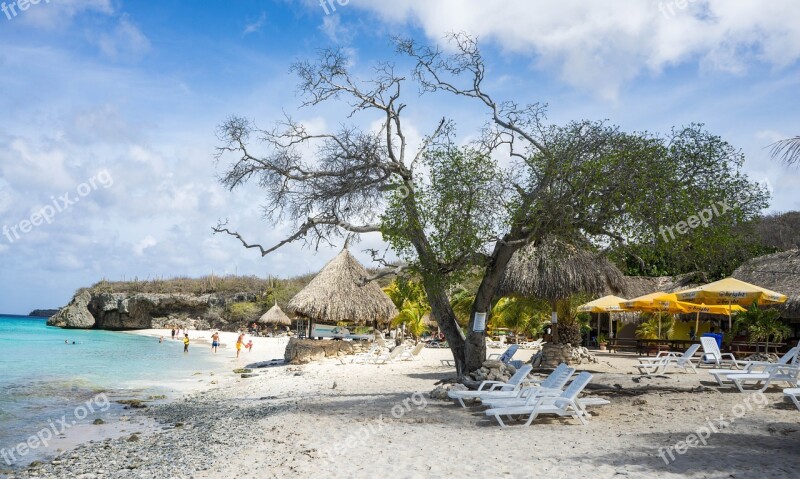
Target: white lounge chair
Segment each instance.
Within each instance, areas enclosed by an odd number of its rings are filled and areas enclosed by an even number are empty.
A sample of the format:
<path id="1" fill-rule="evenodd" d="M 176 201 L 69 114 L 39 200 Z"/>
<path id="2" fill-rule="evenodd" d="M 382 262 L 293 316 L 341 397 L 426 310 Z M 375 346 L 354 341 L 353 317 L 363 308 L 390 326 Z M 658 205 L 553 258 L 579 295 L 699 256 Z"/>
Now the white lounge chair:
<path id="1" fill-rule="evenodd" d="M 661 371 L 662 375 L 669 367 L 682 368 L 683 370 L 690 369 L 696 375 L 697 371 L 693 362 L 693 357 L 700 347 L 700 344 L 693 344 L 683 353 L 669 353 L 653 358 L 639 358 L 640 364 L 633 365 L 640 370 L 641 374 L 650 376 Z"/>
<path id="2" fill-rule="evenodd" d="M 784 395 L 790 398 L 794 403 L 796 407 L 800 410 L 800 388 L 790 388 L 783 390 Z"/>
<path id="3" fill-rule="evenodd" d="M 364 363 L 369 362 L 376 357 L 379 353 L 381 349 L 377 344 L 373 344 L 373 345 L 368 351 L 356 354 L 351 359 L 350 363 Z"/>
<path id="4" fill-rule="evenodd" d="M 721 385 L 726 385 L 729 375 L 736 374 L 764 372 L 773 367 L 783 365 L 798 365 L 798 354 L 800 351 L 800 347 L 794 347 L 786 353 L 775 363 L 763 361 L 751 361 L 741 362 L 737 361 L 737 365 L 742 366 L 742 370 L 732 369 L 713 369 L 708 371 L 717 381 Z"/>
<path id="5" fill-rule="evenodd" d="M 528 415 L 525 425 L 529 425 L 541 414 L 555 414 L 561 416 L 568 416 L 577 418 L 583 425 L 587 424 L 588 413 L 579 403 L 577 397 L 591 380 L 593 376 L 587 372 L 582 372 L 575 378 L 567 389 L 560 395 L 555 397 L 549 396 L 540 397 L 531 405 L 502 408 L 493 408 L 486 411 L 485 415 L 495 417 L 501 427 L 506 427 L 502 417 L 523 416 Z"/>
<path id="6" fill-rule="evenodd" d="M 756 372 L 736 374 L 731 374 L 727 376 L 728 380 L 732 381 L 736 387 L 741 392 L 749 391 L 744 386 L 748 383 L 753 382 L 757 385 L 763 383 L 760 391 L 765 391 L 772 383 L 781 382 L 785 382 L 791 387 L 797 387 L 800 376 L 800 368 L 791 366 L 777 365 L 762 372 Z"/>
<path id="7" fill-rule="evenodd" d="M 739 366 L 734 355 L 730 353 L 721 353 L 719 346 L 715 338 L 711 337 L 701 337 L 701 344 L 704 352 L 702 362 L 709 364 L 713 363 L 717 366 L 721 366 L 727 362 L 732 368 L 738 368 Z M 725 359 L 726 356 L 730 359 Z"/>
<path id="8" fill-rule="evenodd" d="M 392 351 L 383 353 L 383 354 L 377 356 L 369 362 L 375 364 L 382 364 L 391 363 L 398 359 L 402 355 L 405 350 L 405 346 L 396 346 Z"/>
<path id="9" fill-rule="evenodd" d="M 514 396 L 500 397 L 482 398 L 482 405 L 490 408 L 507 407 L 529 405 L 539 396 L 559 396 L 563 391 L 563 389 L 576 370 L 562 363 L 538 385 L 532 387 L 528 386 L 520 388 Z"/>
<path id="10" fill-rule="evenodd" d="M 398 359 L 403 360 L 415 360 L 419 359 L 421 352 L 426 344 L 419 342 L 415 346 L 412 350 L 409 351 L 407 350 L 402 353 Z"/>
<path id="11" fill-rule="evenodd" d="M 509 363 L 519 348 L 519 345 L 513 344 L 507 348 L 505 352 L 501 354 L 495 353 L 489 355 L 486 359 L 493 360 L 500 360 L 502 363 L 507 364 Z"/>
<path id="12" fill-rule="evenodd" d="M 463 391 L 448 391 L 448 397 L 457 401 L 463 407 L 467 407 L 463 399 L 479 399 L 493 397 L 504 397 L 515 396 L 527 378 L 532 368 L 531 364 L 527 364 L 517 370 L 515 374 L 505 383 L 498 381 L 482 381 L 477 390 Z"/>

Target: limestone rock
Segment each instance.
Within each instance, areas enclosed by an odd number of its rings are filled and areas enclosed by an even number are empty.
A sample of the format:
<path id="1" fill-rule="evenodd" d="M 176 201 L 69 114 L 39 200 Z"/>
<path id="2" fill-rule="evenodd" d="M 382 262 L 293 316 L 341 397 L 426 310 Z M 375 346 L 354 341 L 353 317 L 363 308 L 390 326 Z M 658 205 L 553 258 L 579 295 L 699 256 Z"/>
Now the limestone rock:
<path id="1" fill-rule="evenodd" d="M 455 384 L 448 387 L 442 385 L 438 386 L 429 394 L 432 399 L 449 400 L 448 393 L 451 390 L 457 391 L 460 390 L 467 390 L 468 388 L 462 384 Z"/>
<path id="2" fill-rule="evenodd" d="M 47 325 L 70 329 L 88 329 L 94 327 L 96 322 L 94 317 L 88 308 L 91 298 L 89 293 L 84 291 L 76 295 L 69 304 L 58 312 L 58 313 L 47 320 Z"/>
<path id="3" fill-rule="evenodd" d="M 335 357 L 346 354 L 352 354 L 357 351 L 353 341 L 330 341 L 302 340 L 295 338 L 291 338 L 288 343 L 285 350 L 284 357 L 285 363 L 296 364 L 303 364 L 321 360 L 327 357 Z"/>

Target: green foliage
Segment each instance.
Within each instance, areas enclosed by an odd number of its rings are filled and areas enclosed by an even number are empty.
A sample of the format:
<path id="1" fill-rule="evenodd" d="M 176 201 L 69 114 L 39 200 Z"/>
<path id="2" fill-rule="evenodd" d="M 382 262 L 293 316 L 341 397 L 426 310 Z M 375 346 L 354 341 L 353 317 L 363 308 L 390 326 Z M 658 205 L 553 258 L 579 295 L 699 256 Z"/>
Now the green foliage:
<path id="1" fill-rule="evenodd" d="M 765 186 L 749 180 L 741 171 L 745 156 L 733 146 L 695 124 L 683 129 L 673 130 L 672 135 L 659 147 L 662 163 L 658 170 L 653 172 L 653 181 L 642 194 L 651 201 L 637 204 L 637 215 L 642 221 L 637 234 L 628 236 L 625 244 L 615 243 L 612 256 L 627 274 L 658 276 L 704 271 L 714 279 L 726 276 L 747 259 L 769 252 L 756 230 L 756 220 L 769 203 L 770 195 Z M 700 222 L 700 214 L 711 220 Z M 682 233 L 675 226 L 683 222 Z"/>
<path id="2" fill-rule="evenodd" d="M 780 342 L 792 334 L 791 328 L 780 320 L 780 312 L 775 309 L 761 309 L 755 302 L 745 311 L 736 313 L 734 317 L 734 334 L 740 332 L 744 332 L 748 335 L 750 342 L 767 342 L 767 348 L 771 339 L 775 342 Z"/>
<path id="3" fill-rule="evenodd" d="M 459 289 L 450 296 L 450 303 L 460 327 L 464 327 L 468 325 L 473 304 L 475 300 L 475 293 L 465 289 Z"/>
<path id="4" fill-rule="evenodd" d="M 241 302 L 239 303 L 234 303 L 228 306 L 226 313 L 228 320 L 236 322 L 249 322 L 257 320 L 262 313 L 262 310 L 256 302 Z"/>
<path id="5" fill-rule="evenodd" d="M 659 319 L 659 315 L 655 313 L 641 313 L 643 321 L 636 329 L 636 337 L 640 339 L 657 339 L 666 340 L 670 339 L 674 331 L 675 319 L 673 315 L 669 314 L 661 314 Z"/>
<path id="6" fill-rule="evenodd" d="M 387 286 L 382 289 L 390 298 L 398 310 L 401 310 L 407 302 L 423 305 L 427 305 L 427 299 L 425 291 L 420 282 L 404 277 L 397 277 Z"/>
<path id="7" fill-rule="evenodd" d="M 424 320 L 424 316 L 431 309 L 426 305 L 422 305 L 407 300 L 402 309 L 400 309 L 399 314 L 393 319 L 392 324 L 395 327 L 405 325 L 406 330 L 415 340 L 424 334 L 427 330 Z"/>
<path id="8" fill-rule="evenodd" d="M 438 277 L 444 285 L 451 285 L 466 276 L 474 263 L 463 259 L 470 258 L 490 241 L 498 226 L 495 222 L 501 199 L 500 171 L 492 158 L 473 149 L 449 146 L 427 151 L 423 158 L 423 164 L 429 171 L 428 181 L 417 181 L 411 196 L 416 202 L 418 225 L 409 216 L 406 203 L 409 192 L 404 187 L 392 188 L 386 211 L 382 218 L 382 235 L 397 253 L 408 258 L 417 258 L 408 233 L 415 227 L 420 227 L 426 231 L 432 254 L 441 263 L 453 265 L 448 275 Z M 436 266 L 422 261 L 414 262 L 420 270 Z"/>
<path id="9" fill-rule="evenodd" d="M 544 301 L 531 298 L 511 296 L 499 299 L 492 309 L 490 322 L 494 328 L 501 327 L 508 328 L 517 336 L 522 335 L 536 337 L 541 333 L 542 329 L 549 319 L 547 310 L 548 304 Z"/>

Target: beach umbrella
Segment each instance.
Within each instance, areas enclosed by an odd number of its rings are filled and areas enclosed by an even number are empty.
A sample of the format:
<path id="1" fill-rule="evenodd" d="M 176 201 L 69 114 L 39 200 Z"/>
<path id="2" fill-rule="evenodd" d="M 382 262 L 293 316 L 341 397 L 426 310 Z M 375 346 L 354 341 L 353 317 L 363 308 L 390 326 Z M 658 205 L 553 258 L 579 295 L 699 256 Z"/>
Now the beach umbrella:
<path id="1" fill-rule="evenodd" d="M 345 246 L 340 253 L 324 266 L 308 285 L 291 299 L 287 307 L 289 311 L 314 321 L 331 323 L 350 322 L 368 324 L 376 321 L 387 323 L 397 315 L 398 311 L 388 295 L 382 291 L 379 285 L 373 281 L 367 282 L 363 281 L 370 275 L 367 271 L 349 252 Z"/>
<path id="2" fill-rule="evenodd" d="M 276 301 L 273 307 L 272 307 L 265 313 L 259 318 L 258 323 L 263 324 L 270 324 L 281 325 L 286 326 L 291 325 L 291 319 L 281 310 Z"/>
<path id="3" fill-rule="evenodd" d="M 679 301 L 710 305 L 731 305 L 747 306 L 755 302 L 760 305 L 784 303 L 788 296 L 730 277 L 715 282 L 675 293 Z M 732 325 L 730 310 L 728 316 L 730 329 Z"/>
<path id="4" fill-rule="evenodd" d="M 576 307 L 578 312 L 599 313 L 608 313 L 609 331 L 609 337 L 613 337 L 611 314 L 613 312 L 623 312 L 625 311 L 619 303 L 627 301 L 626 299 L 612 295 L 607 295 Z M 598 313 L 598 334 L 600 331 L 600 317 Z"/>
<path id="5" fill-rule="evenodd" d="M 677 298 L 675 294 L 662 292 L 655 292 L 619 303 L 627 311 L 633 311 L 657 313 L 658 321 L 658 333 L 659 339 L 661 334 L 661 319 L 663 313 L 672 314 L 687 312 L 685 308 L 678 304 Z"/>
<path id="6" fill-rule="evenodd" d="M 713 305 L 697 304 L 685 302 L 678 302 L 679 305 L 685 309 L 689 313 L 695 312 L 696 316 L 695 331 L 699 331 L 699 317 L 701 313 L 716 315 L 726 315 L 730 317 L 732 312 L 737 312 L 746 311 L 746 309 L 738 305 Z"/>
<path id="7" fill-rule="evenodd" d="M 553 329 L 553 342 L 558 343 L 556 307 L 557 302 L 578 293 L 602 294 L 607 291 L 618 292 L 624 288 L 624 276 L 621 271 L 602 255 L 585 250 L 559 240 L 549 239 L 537 245 L 532 244 L 518 250 L 512 257 L 505 271 L 500 288 L 500 295 L 518 295 L 542 298 L 548 300 L 552 305 L 551 321 Z"/>

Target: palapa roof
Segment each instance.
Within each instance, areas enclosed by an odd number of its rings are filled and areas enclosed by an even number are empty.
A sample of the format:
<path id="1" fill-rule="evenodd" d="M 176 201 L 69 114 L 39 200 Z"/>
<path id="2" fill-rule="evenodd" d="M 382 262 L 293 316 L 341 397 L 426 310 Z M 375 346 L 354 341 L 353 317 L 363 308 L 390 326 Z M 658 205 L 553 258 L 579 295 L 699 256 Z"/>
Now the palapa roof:
<path id="1" fill-rule="evenodd" d="M 602 294 L 609 290 L 616 294 L 621 293 L 625 285 L 623 273 L 601 254 L 595 253 L 555 240 L 550 240 L 537 247 L 527 246 L 517 251 L 510 261 L 501 284 L 501 294 L 519 294 L 553 300 L 563 299 L 577 293 Z"/>
<path id="2" fill-rule="evenodd" d="M 754 258 L 746 262 L 733 272 L 732 277 L 753 284 L 787 295 L 789 300 L 780 305 L 771 306 L 781 311 L 784 318 L 791 319 L 800 319 L 800 250 L 795 249 Z"/>
<path id="3" fill-rule="evenodd" d="M 322 269 L 307 286 L 292 298 L 287 307 L 289 311 L 318 321 L 335 323 L 345 321 L 351 321 L 359 323 L 370 323 L 375 320 L 388 323 L 398 313 L 393 303 L 376 282 L 372 281 L 364 284 L 363 279 L 369 276 L 367 271 L 349 252 L 346 247 Z"/>
<path id="4" fill-rule="evenodd" d="M 277 304 L 277 303 L 272 307 L 265 313 L 261 316 L 258 322 L 262 324 L 268 324 L 291 325 L 291 320 L 282 310 Z"/>

